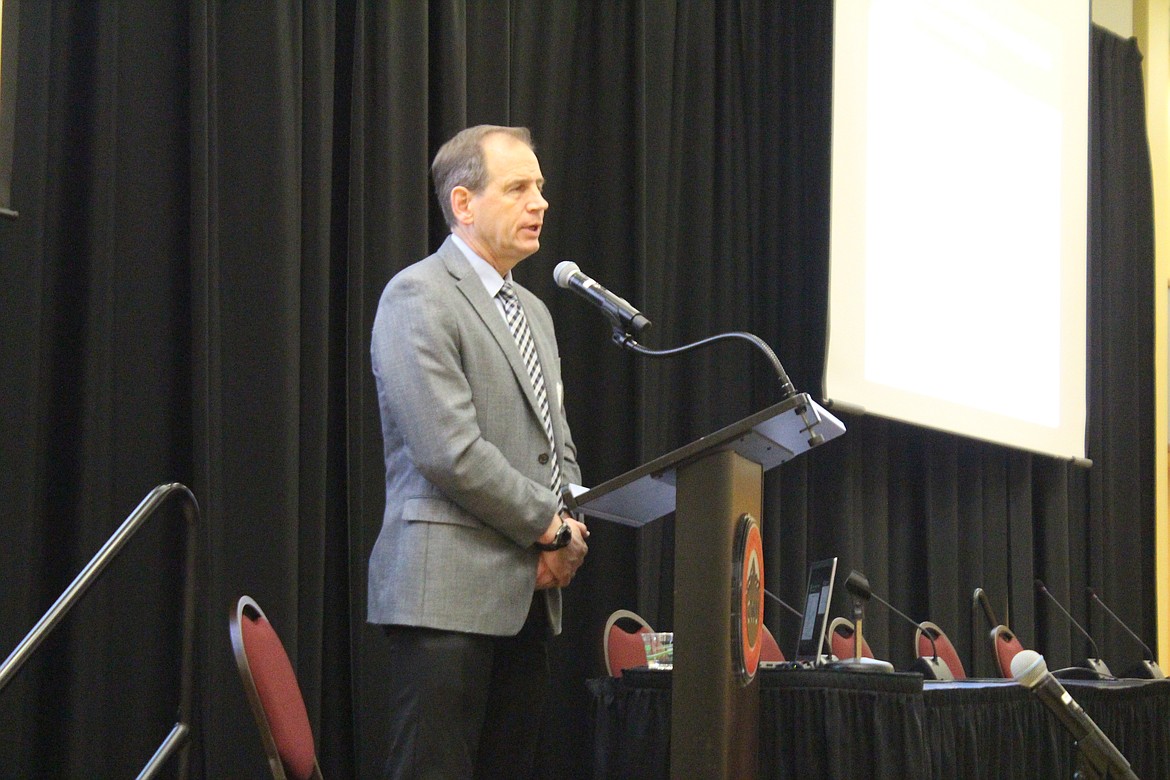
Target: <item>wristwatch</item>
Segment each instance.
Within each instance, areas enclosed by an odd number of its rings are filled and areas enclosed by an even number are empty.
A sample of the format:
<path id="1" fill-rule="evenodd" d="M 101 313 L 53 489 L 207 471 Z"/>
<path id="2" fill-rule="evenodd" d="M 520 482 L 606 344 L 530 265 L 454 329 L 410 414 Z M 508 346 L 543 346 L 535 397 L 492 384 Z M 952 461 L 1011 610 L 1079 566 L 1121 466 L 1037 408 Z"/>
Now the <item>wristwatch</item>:
<path id="1" fill-rule="evenodd" d="M 572 530 L 570 525 L 562 519 L 562 524 L 557 530 L 551 543 L 534 542 L 533 546 L 542 551 L 555 551 L 564 548 L 570 543 L 572 536 Z"/>

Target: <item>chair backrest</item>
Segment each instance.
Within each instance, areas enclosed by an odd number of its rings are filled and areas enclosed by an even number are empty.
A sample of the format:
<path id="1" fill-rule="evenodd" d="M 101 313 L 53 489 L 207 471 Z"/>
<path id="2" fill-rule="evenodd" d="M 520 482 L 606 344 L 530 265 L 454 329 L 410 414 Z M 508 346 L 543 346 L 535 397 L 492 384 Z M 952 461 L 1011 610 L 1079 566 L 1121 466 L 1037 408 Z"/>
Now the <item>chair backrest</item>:
<path id="1" fill-rule="evenodd" d="M 855 653 L 854 642 L 854 636 L 855 630 L 852 621 L 843 617 L 834 618 L 829 626 L 827 640 L 830 644 L 829 649 L 830 653 L 841 660 L 853 659 Z M 862 657 L 874 658 L 867 639 L 863 635 L 862 640 Z"/>
<path id="2" fill-rule="evenodd" d="M 640 633 L 653 631 L 649 624 L 640 616 L 629 610 L 619 609 L 612 613 L 607 620 L 603 634 L 603 653 L 607 671 L 610 676 L 620 677 L 624 669 L 647 665 L 644 642 Z M 632 630 L 626 630 L 625 626 L 631 626 Z"/>
<path id="3" fill-rule="evenodd" d="M 933 657 L 935 653 L 946 664 L 955 680 L 966 680 L 965 670 L 956 650 L 949 639 L 939 626 L 929 621 L 924 621 L 919 624 L 915 637 L 916 652 L 918 657 Z"/>
<path id="4" fill-rule="evenodd" d="M 261 739 L 275 780 L 321 780 L 314 744 L 314 740 L 302 694 L 289 658 L 279 637 L 256 602 L 248 596 L 241 596 L 229 618 L 229 628 L 233 652 L 245 691 L 261 734 Z"/>
<path id="5" fill-rule="evenodd" d="M 1013 678 L 1011 667 L 1011 662 L 1017 654 L 1025 649 L 1020 641 L 1006 625 L 997 625 L 990 633 L 998 670 L 1002 678 Z"/>
<path id="6" fill-rule="evenodd" d="M 761 623 L 762 634 L 760 662 L 784 662 L 786 659 L 774 636 L 765 624 Z"/>

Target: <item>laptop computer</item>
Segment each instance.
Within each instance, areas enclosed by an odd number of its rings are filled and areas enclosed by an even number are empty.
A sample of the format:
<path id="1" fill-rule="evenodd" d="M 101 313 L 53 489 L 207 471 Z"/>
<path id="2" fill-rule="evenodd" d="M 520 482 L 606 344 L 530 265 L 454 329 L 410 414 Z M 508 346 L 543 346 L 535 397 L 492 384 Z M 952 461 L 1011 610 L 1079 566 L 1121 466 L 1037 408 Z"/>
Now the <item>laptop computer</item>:
<path id="1" fill-rule="evenodd" d="M 796 650 L 792 657 L 796 664 L 807 667 L 819 665 L 824 659 L 823 646 L 829 620 L 829 611 L 838 559 L 835 557 L 810 563 L 809 567 L 801 629 L 798 638 Z"/>

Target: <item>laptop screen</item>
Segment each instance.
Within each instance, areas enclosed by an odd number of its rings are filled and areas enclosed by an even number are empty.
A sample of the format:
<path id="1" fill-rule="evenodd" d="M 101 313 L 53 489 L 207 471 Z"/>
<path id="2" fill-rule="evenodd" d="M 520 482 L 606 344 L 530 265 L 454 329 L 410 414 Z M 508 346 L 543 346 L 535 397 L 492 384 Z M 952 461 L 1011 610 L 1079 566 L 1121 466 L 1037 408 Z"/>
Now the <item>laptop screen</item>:
<path id="1" fill-rule="evenodd" d="M 828 621 L 828 612 L 832 594 L 837 564 L 837 557 L 810 563 L 801 630 L 794 659 L 799 662 L 816 663 L 822 654 L 823 643 Z"/>

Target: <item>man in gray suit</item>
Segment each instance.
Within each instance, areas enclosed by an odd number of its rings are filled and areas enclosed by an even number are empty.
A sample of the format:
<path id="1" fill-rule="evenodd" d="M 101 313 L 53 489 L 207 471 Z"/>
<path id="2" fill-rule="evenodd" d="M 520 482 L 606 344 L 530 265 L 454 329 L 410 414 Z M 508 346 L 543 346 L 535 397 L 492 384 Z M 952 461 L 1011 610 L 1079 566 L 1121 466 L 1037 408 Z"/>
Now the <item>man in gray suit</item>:
<path id="1" fill-rule="evenodd" d="M 569 583 L 586 554 L 586 526 L 562 512 L 560 486 L 582 481 L 564 412 L 559 357 L 551 316 L 540 300 L 511 280 L 511 268 L 536 251 L 547 205 L 542 193 L 544 180 L 526 128 L 479 126 L 462 131 L 440 149 L 432 165 L 436 194 L 452 232 L 436 253 L 396 274 L 383 291 L 374 323 L 371 352 L 380 407 L 386 469 L 386 503 L 382 528 L 369 559 L 368 621 L 383 625 L 391 644 L 392 666 L 387 672 L 391 723 L 387 777 L 525 777 L 532 771 L 549 679 L 547 641 L 560 631 L 561 589 Z"/>

